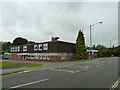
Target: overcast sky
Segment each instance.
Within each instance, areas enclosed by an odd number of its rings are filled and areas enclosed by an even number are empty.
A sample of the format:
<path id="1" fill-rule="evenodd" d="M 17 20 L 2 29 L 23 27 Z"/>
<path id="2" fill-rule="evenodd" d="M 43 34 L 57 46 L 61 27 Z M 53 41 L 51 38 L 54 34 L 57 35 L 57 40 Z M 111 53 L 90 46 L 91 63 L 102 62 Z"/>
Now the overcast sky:
<path id="1" fill-rule="evenodd" d="M 59 36 L 62 41 L 72 42 L 74 43 L 76 39 L 79 30 L 83 30 L 85 38 L 85 42 L 88 47 L 89 45 L 89 31 L 90 25 L 101 21 L 104 23 L 92 26 L 92 40 L 93 44 L 97 45 L 98 44 L 102 44 L 106 46 L 110 46 L 110 39 L 111 41 L 111 46 L 114 45 L 116 46 L 118 43 L 118 9 L 117 2 L 48 2 L 20 2 L 4 2 L 6 3 L 1 3 L 1 11 L 0 15 L 2 16 L 2 21 L 0 25 L 2 33 L 2 37 L 0 37 L 0 40 L 4 41 L 8 41 L 12 42 L 16 37 L 23 37 L 29 40 L 37 42 L 42 42 L 51 40 L 52 35 L 53 36 Z"/>

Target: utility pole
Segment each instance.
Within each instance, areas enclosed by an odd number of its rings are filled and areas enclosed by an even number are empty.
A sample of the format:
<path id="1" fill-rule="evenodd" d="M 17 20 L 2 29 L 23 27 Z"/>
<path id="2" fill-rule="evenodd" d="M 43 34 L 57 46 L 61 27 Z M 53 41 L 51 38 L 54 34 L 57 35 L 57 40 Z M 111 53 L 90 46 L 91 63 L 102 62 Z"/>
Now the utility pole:
<path id="1" fill-rule="evenodd" d="M 91 31 L 91 27 L 97 24 L 101 24 L 103 22 L 97 22 L 97 23 L 90 25 L 90 56 L 92 60 L 92 36 Z"/>

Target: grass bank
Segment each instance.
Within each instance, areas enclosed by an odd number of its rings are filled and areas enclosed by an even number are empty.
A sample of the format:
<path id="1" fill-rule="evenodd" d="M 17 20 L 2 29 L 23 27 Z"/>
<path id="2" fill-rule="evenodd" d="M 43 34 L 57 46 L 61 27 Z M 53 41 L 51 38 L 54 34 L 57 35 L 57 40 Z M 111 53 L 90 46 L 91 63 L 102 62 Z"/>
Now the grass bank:
<path id="1" fill-rule="evenodd" d="M 35 64 L 31 63 L 33 64 L 29 63 L 22 63 L 10 62 L 0 62 L 0 68 L 5 69 L 17 68 L 26 67 L 38 67 L 43 65 L 41 64 Z"/>

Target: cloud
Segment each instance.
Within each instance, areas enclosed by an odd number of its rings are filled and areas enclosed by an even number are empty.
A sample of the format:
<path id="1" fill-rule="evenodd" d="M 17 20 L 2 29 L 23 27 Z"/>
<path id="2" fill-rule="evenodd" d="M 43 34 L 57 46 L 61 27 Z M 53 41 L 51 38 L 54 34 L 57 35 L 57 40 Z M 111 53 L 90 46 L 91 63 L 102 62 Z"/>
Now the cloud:
<path id="1" fill-rule="evenodd" d="M 56 2 L 51 3 L 45 2 L 15 2 L 7 3 L 9 2 L 5 3 L 2 3 L 2 28 L 3 34 L 2 36 L 4 41 L 8 40 L 12 41 L 18 36 L 26 37 L 29 40 L 33 40 L 37 42 L 45 41 L 50 39 L 53 36 L 59 36 L 61 41 L 62 40 L 63 40 L 71 42 L 75 42 L 77 35 L 78 31 L 81 29 L 83 30 L 85 35 L 86 45 L 89 45 L 89 25 L 100 21 L 104 22 L 100 25 L 96 25 L 92 27 L 92 34 L 93 44 L 103 44 L 109 46 L 109 42 L 107 41 L 113 40 L 113 38 L 119 39 L 117 33 L 118 29 L 118 25 L 117 21 L 118 19 L 117 15 L 118 15 L 117 11 L 118 7 L 117 8 L 117 3 L 109 2 L 102 2 L 104 3 L 98 2 L 95 3 L 91 2 L 60 2 L 54 3 Z"/>

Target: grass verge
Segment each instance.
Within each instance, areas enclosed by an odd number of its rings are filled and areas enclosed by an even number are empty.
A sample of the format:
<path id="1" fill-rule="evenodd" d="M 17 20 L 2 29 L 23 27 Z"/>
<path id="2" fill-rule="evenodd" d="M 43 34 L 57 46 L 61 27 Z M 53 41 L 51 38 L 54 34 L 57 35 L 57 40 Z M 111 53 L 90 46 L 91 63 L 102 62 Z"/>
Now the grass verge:
<path id="1" fill-rule="evenodd" d="M 26 67 L 38 67 L 43 65 L 41 64 L 35 64 L 31 63 L 33 64 L 29 63 L 22 63 L 10 62 L 0 62 L 0 68 L 5 69 L 17 68 Z"/>

